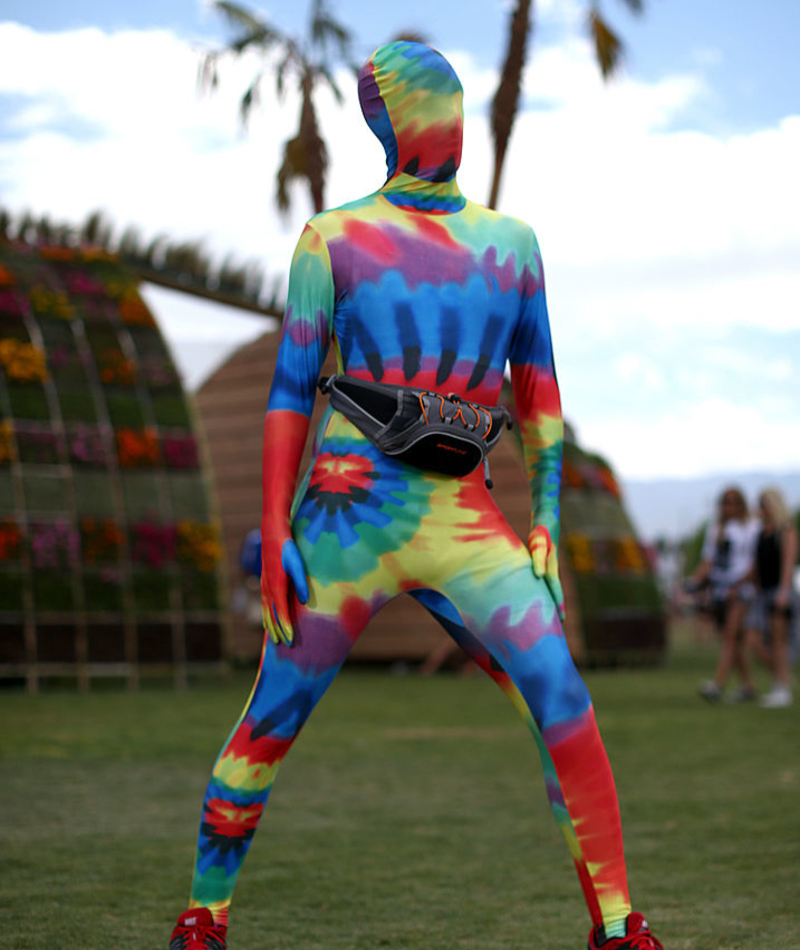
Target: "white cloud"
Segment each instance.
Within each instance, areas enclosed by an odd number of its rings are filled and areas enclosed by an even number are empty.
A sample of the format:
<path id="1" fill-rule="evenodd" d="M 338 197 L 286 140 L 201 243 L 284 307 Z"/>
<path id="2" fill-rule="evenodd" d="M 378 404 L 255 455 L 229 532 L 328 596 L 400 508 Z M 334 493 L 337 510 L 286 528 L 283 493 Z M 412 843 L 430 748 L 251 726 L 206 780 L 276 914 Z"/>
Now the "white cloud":
<path id="1" fill-rule="evenodd" d="M 150 284 L 142 286 L 142 295 L 154 313 L 158 314 L 168 336 L 171 351 L 180 371 L 185 386 L 194 391 L 237 348 L 257 338 L 267 331 L 275 331 L 279 325 L 276 320 L 245 312 L 240 309 L 223 305 Z"/>
<path id="2" fill-rule="evenodd" d="M 623 380 L 630 383 L 638 383 L 651 390 L 662 392 L 665 387 L 665 380 L 663 370 L 655 361 L 637 352 L 628 352 L 619 355 L 612 364 L 612 373 L 616 373 Z"/>
<path id="3" fill-rule="evenodd" d="M 777 473 L 797 470 L 798 460 L 797 447 L 800 443 L 800 420 L 796 413 L 769 415 L 753 405 L 741 405 L 717 396 L 710 396 L 676 411 L 666 407 L 663 413 L 647 420 L 628 413 L 581 423 L 579 433 L 583 444 L 601 447 L 617 469 L 629 478 L 648 478 L 660 473 L 673 477 L 693 477 L 709 473 L 728 472 L 732 474 L 769 469 Z M 671 455 L 672 463 L 653 466 L 652 459 L 662 460 Z"/>
<path id="4" fill-rule="evenodd" d="M 775 126 L 725 138 L 680 127 L 684 112 L 714 99 L 699 56 L 697 71 L 646 83 L 628 76 L 603 84 L 572 2 L 563 12 L 576 37 L 554 48 L 535 44 L 525 81 L 529 107 L 517 120 L 505 174 L 500 209 L 532 222 L 542 244 L 557 357 L 569 411 L 586 445 L 604 452 L 623 475 L 670 475 L 763 465 L 795 465 L 800 396 L 790 392 L 798 355 L 787 353 L 758 367 L 731 343 L 733 327 L 755 333 L 788 334 L 799 329 L 800 190 L 796 186 L 800 116 L 788 116 Z M 252 59 L 227 63 L 214 96 L 197 96 L 198 48 L 166 30 L 104 32 L 95 28 L 46 35 L 16 24 L 0 23 L 0 96 L 7 95 L 5 139 L 0 138 L 0 179 L 4 205 L 78 222 L 96 207 L 105 208 L 120 227 L 136 222 L 148 238 L 163 230 L 175 238 L 202 238 L 218 256 L 230 250 L 265 263 L 269 279 L 285 273 L 296 238 L 311 208 L 301 188 L 290 220 L 282 223 L 274 209 L 274 179 L 282 141 L 296 131 L 297 100 L 278 105 L 269 81 L 247 136 L 238 128 L 238 99 L 255 70 Z M 361 119 L 352 78 L 344 77 L 347 102 L 340 108 L 329 94 L 319 95 L 319 114 L 331 157 L 328 200 L 334 206 L 380 186 L 386 170 L 382 150 Z M 485 201 L 491 172 L 491 147 L 486 114 L 497 76 L 463 51 L 447 51 L 466 88 L 465 154 L 459 181 L 468 197 Z M 155 304 L 189 379 L 197 380 L 211 363 L 254 331 L 222 316 L 193 319 L 164 296 Z"/>

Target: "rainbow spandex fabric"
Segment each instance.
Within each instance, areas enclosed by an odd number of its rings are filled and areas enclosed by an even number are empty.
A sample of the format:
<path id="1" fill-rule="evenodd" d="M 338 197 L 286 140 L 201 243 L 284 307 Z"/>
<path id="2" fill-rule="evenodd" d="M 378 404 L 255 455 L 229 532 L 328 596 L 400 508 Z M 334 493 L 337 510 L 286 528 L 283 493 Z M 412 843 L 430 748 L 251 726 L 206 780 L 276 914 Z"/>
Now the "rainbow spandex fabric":
<path id="1" fill-rule="evenodd" d="M 557 566 L 562 423 L 539 248 L 530 226 L 464 199 L 455 180 L 462 147 L 462 89 L 454 70 L 439 53 L 418 43 L 396 42 L 377 50 L 360 72 L 359 91 L 364 116 L 386 150 L 388 179 L 379 191 L 309 220 L 292 261 L 287 308 L 265 422 L 262 592 L 268 630 L 257 680 L 246 706 L 214 767 L 204 802 L 191 906 L 209 906 L 218 922 L 225 922 L 235 882 L 284 756 L 370 618 L 389 600 L 405 592 L 417 598 L 505 691 L 531 728 L 544 764 L 547 794 L 568 843 L 594 924 L 616 924 L 630 912 L 616 792 L 587 691 L 569 656 L 561 624 L 562 599 Z M 492 500 L 478 471 L 462 479 L 428 473 L 385 457 L 344 417 L 328 410 L 316 435 L 313 462 L 295 493 L 295 484 L 322 362 L 332 346 L 340 371 L 360 378 L 426 388 L 494 406 L 509 363 L 532 498 L 531 532 L 527 546 L 513 533 Z"/>

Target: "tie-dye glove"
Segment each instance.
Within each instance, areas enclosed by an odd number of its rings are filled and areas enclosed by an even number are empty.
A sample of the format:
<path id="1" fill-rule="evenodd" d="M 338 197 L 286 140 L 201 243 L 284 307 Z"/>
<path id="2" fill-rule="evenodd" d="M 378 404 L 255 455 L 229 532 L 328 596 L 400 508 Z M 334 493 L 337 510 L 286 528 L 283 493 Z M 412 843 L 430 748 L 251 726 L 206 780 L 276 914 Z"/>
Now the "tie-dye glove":
<path id="1" fill-rule="evenodd" d="M 531 554 L 533 574 L 538 578 L 543 578 L 549 590 L 562 621 L 565 619 L 565 607 L 563 591 L 558 574 L 558 556 L 557 547 L 552 541 L 548 529 L 542 525 L 537 525 L 531 530 L 528 540 L 528 547 Z"/>
<path id="2" fill-rule="evenodd" d="M 293 584 L 295 596 L 302 605 L 308 602 L 309 592 L 305 569 L 300 552 L 289 534 L 277 538 L 262 525 L 262 562 L 261 585 L 262 616 L 265 629 L 276 644 L 292 645 L 294 634 L 290 618 L 289 599 L 289 584 Z"/>

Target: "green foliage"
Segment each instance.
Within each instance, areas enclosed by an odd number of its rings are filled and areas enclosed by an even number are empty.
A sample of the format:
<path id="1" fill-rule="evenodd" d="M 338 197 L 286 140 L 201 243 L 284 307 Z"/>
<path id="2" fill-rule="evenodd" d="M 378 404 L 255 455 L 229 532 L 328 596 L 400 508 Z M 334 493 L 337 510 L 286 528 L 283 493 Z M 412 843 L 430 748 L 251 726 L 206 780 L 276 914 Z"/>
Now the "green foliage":
<path id="1" fill-rule="evenodd" d="M 37 383 L 14 383 L 8 382 L 7 387 L 11 412 L 16 418 L 24 420 L 46 420 L 50 418 L 50 414 L 44 387 Z"/>
<path id="2" fill-rule="evenodd" d="M 660 613 L 662 608 L 660 595 L 652 575 L 618 575 L 583 574 L 575 576 L 579 587 L 579 597 L 582 614 L 590 616 L 601 612 L 606 608 L 622 605 L 626 608 L 652 612 L 656 614 Z"/>
<path id="3" fill-rule="evenodd" d="M 65 485 L 64 480 L 59 474 L 48 472 L 42 473 L 26 472 L 23 479 L 23 489 L 26 507 L 29 513 L 59 513 L 64 511 L 65 505 Z"/>
<path id="4" fill-rule="evenodd" d="M 171 592 L 174 585 L 173 575 L 165 570 L 136 570 L 132 572 L 133 592 L 136 611 L 140 613 L 167 611 L 171 606 Z"/>
<path id="5" fill-rule="evenodd" d="M 11 471 L 5 467 L 0 467 L 0 514 L 6 514 L 16 510 L 16 504 L 13 477 Z"/>
<path id="6" fill-rule="evenodd" d="M 694 572 L 701 562 L 702 549 L 706 531 L 708 526 L 708 522 L 703 522 L 696 531 L 681 543 L 681 549 L 683 557 L 683 566 L 684 576 L 689 576 Z"/>
<path id="7" fill-rule="evenodd" d="M 97 421 L 97 413 L 96 404 L 91 391 L 87 388 L 83 388 L 72 390 L 65 387 L 58 390 L 58 397 L 62 419 L 66 422 L 85 422 L 89 423 Z"/>
<path id="8" fill-rule="evenodd" d="M 178 472 L 170 472 L 168 476 L 170 498 L 173 518 L 177 520 L 208 521 L 209 513 L 208 496 L 202 476 L 199 472 L 182 473 Z"/>
<path id="9" fill-rule="evenodd" d="M 77 514 L 79 518 L 87 517 L 102 518 L 112 517 L 114 513 L 114 504 L 110 481 L 106 473 L 102 472 L 85 471 L 75 470 L 73 474 L 73 487 Z"/>
<path id="10" fill-rule="evenodd" d="M 178 427 L 191 428 L 191 419 L 185 398 L 181 395 L 159 395 L 153 397 L 152 401 L 154 417 L 158 425 L 168 427 Z"/>
<path id="11" fill-rule="evenodd" d="M 193 610 L 212 611 L 219 609 L 219 592 L 217 580 L 213 574 L 192 570 L 184 570 L 181 575 L 181 584 L 184 610 Z"/>
<path id="12" fill-rule="evenodd" d="M 84 597 L 86 610 L 90 612 L 123 612 L 123 593 L 119 575 L 114 579 L 114 575 L 109 575 L 101 571 L 86 570 L 83 574 Z"/>
<path id="13" fill-rule="evenodd" d="M 128 521 L 132 523 L 146 519 L 160 521 L 162 517 L 159 502 L 159 480 L 155 473 L 149 472 L 123 472 L 121 476 L 125 509 L 128 517 Z"/>
<path id="14" fill-rule="evenodd" d="M 106 397 L 107 411 L 112 425 L 116 427 L 123 427 L 140 428 L 144 426 L 146 421 L 143 406 L 138 397 L 130 391 L 126 392 L 106 391 Z"/>
<path id="15" fill-rule="evenodd" d="M 5 564 L 0 564 L 0 611 L 7 612 L 15 612 L 22 611 L 24 604 L 23 594 L 24 590 L 24 578 L 18 567 L 10 567 Z"/>
<path id="16" fill-rule="evenodd" d="M 62 570 L 54 569 L 39 569 L 32 572 L 32 586 L 35 609 L 37 613 L 72 611 L 75 605 L 72 577 L 70 573 Z"/>

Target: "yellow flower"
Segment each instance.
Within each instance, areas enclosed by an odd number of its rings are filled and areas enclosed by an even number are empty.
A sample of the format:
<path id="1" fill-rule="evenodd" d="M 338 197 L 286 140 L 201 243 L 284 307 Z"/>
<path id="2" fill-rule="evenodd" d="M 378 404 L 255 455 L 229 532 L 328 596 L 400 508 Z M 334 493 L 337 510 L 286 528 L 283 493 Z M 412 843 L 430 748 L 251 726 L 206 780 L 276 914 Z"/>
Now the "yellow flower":
<path id="1" fill-rule="evenodd" d="M 35 311 L 41 315 L 52 316 L 62 319 L 71 319 L 75 316 L 75 312 L 67 294 L 62 291 L 54 291 L 38 285 L 30 291 L 30 300 Z"/>
<path id="2" fill-rule="evenodd" d="M 567 538 L 567 548 L 573 568 L 577 573 L 590 573 L 594 570 L 595 566 L 592 550 L 592 544 L 590 538 L 584 534 L 574 533 Z"/>
<path id="3" fill-rule="evenodd" d="M 638 542 L 631 534 L 617 541 L 615 555 L 615 565 L 618 570 L 625 572 L 630 572 L 638 574 L 644 573 L 647 569 L 647 565 Z"/>
<path id="4" fill-rule="evenodd" d="M 185 563 L 190 564 L 198 570 L 205 572 L 212 572 L 222 555 L 221 546 L 217 539 L 217 533 L 214 526 L 186 521 L 182 521 L 177 526 L 178 541 L 178 558 Z"/>
<path id="5" fill-rule="evenodd" d="M 0 361 L 8 378 L 15 381 L 24 382 L 40 382 L 48 379 L 48 374 L 45 351 L 33 345 L 11 338 L 0 340 Z"/>

